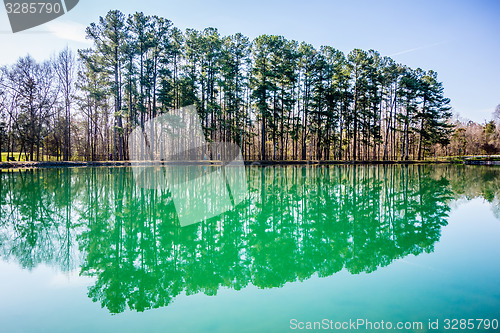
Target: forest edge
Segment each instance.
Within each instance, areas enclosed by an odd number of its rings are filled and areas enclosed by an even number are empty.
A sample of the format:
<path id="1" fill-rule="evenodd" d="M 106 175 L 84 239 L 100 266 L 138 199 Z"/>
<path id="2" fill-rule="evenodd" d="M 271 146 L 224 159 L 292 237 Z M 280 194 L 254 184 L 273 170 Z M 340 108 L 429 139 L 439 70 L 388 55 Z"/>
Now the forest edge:
<path id="1" fill-rule="evenodd" d="M 245 165 L 252 166 L 292 165 L 309 165 L 313 166 L 324 165 L 343 165 L 354 164 L 359 165 L 398 164 L 455 164 L 478 165 L 500 165 L 500 157 L 472 157 L 443 160 L 407 161 L 394 161 L 390 160 L 382 161 L 378 160 L 370 161 L 326 161 L 310 160 L 304 161 L 300 160 L 294 161 L 245 161 Z M 62 161 L 49 161 L 33 162 L 18 161 L 14 162 L 0 162 L 0 169 L 38 168 L 73 167 L 88 167 L 111 166 L 132 166 L 131 161 L 92 161 L 88 162 Z M 162 164 L 191 165 L 221 165 L 220 161 L 213 160 L 211 161 L 195 161 L 183 162 L 179 161 L 173 162 L 162 162 Z M 145 166 L 150 162 L 144 162 Z"/>

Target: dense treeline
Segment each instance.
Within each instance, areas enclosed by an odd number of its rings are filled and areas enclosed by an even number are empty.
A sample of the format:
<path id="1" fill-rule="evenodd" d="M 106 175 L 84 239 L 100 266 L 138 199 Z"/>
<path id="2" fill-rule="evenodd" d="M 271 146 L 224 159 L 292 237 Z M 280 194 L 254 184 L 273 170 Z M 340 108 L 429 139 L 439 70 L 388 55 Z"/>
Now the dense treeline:
<path id="1" fill-rule="evenodd" d="M 452 155 L 479 155 L 484 154 L 491 155 L 500 153 L 500 105 L 498 105 L 494 114 L 495 120 L 492 120 L 482 125 L 469 121 L 456 121 L 456 128 L 451 138 L 451 143 L 447 150 L 449 151 L 443 152 Z"/>
<path id="2" fill-rule="evenodd" d="M 356 48 L 347 55 L 327 45 L 316 50 L 312 45 L 287 39 L 281 36 L 263 35 L 251 41 L 240 33 L 222 37 L 214 27 L 200 31 L 189 29 L 183 32 L 166 19 L 139 13 L 127 16 L 115 9 L 87 28 L 87 37 L 94 43 L 92 48 L 78 51 L 78 56 L 66 49 L 48 62 L 39 63 L 28 56 L 1 70 L 0 109 L 2 113 L 0 144 L 4 151 L 25 153 L 30 160 L 40 160 L 45 154 L 59 159 L 114 160 L 128 159 L 128 136 L 132 130 L 158 115 L 183 106 L 196 105 L 208 141 L 230 141 L 239 144 L 246 159 L 300 160 L 313 159 L 403 159 L 421 159 L 431 154 L 446 153 L 453 129 L 449 101 L 443 94 L 443 87 L 435 72 L 409 68 L 373 50 L 365 51 Z"/>

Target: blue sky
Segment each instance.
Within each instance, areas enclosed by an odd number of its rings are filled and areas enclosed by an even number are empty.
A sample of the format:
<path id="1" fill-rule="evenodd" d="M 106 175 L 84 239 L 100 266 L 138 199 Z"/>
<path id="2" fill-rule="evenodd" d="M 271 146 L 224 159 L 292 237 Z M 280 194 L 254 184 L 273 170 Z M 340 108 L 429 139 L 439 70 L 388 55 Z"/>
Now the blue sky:
<path id="1" fill-rule="evenodd" d="M 490 0 L 460 1 L 438 0 L 382 0 L 372 1 L 366 0 L 338 1 L 334 0 L 284 1 L 263 0 L 247 1 L 215 0 L 211 1 L 179 0 L 152 1 L 80 0 L 79 4 L 67 14 L 51 22 L 24 32 L 12 34 L 4 7 L 0 11 L 0 39 L 3 49 L 0 53 L 0 65 L 13 63 L 16 59 L 29 53 L 39 60 L 46 59 L 67 45 L 73 49 L 89 47 L 84 31 L 86 26 L 113 9 L 118 9 L 127 14 L 141 11 L 149 15 L 155 14 L 170 19 L 176 27 L 202 29 L 209 27 L 218 28 L 221 34 L 227 35 L 239 32 L 251 38 L 265 33 L 282 35 L 289 39 L 308 42 L 315 46 L 330 45 L 347 53 L 354 48 L 373 49 L 413 68 L 432 69 L 438 72 L 439 78 L 444 84 L 446 97 L 451 98 L 454 111 L 461 116 L 479 122 L 489 120 L 495 108 L 500 102 L 500 1 Z"/>

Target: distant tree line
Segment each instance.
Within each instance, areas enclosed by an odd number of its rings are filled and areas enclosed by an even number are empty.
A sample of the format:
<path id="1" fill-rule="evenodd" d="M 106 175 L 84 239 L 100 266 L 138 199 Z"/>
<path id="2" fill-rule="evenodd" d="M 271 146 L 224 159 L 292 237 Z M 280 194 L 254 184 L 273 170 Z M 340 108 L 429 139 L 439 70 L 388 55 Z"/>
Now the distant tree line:
<path id="1" fill-rule="evenodd" d="M 13 65 L 0 68 L 0 149 L 11 153 L 20 151 L 30 160 L 40 160 L 48 156 L 60 160 L 128 160 L 128 136 L 135 127 L 143 127 L 148 120 L 182 106 L 196 105 L 208 141 L 229 141 L 239 144 L 246 160 L 299 160 L 322 159 L 353 160 L 395 160 L 422 159 L 429 155 L 446 154 L 454 130 L 451 121 L 450 100 L 444 96 L 442 84 L 433 70 L 412 69 L 374 51 L 353 50 L 347 55 L 329 45 L 316 49 L 311 45 L 272 35 L 262 35 L 251 41 L 240 33 L 222 37 L 214 27 L 200 31 L 188 29 L 183 32 L 165 18 L 137 13 L 127 16 L 115 9 L 86 28 L 87 38 L 94 42 L 91 48 L 78 51 L 78 55 L 67 49 L 48 61 L 40 63 L 29 56 L 21 58 Z"/>
<path id="2" fill-rule="evenodd" d="M 450 155 L 460 156 L 461 155 L 489 155 L 500 154 L 500 105 L 497 106 L 493 114 L 493 120 L 480 124 L 471 121 L 461 120 L 457 120 L 455 123 L 455 129 L 451 137 L 450 144 L 446 153 Z"/>

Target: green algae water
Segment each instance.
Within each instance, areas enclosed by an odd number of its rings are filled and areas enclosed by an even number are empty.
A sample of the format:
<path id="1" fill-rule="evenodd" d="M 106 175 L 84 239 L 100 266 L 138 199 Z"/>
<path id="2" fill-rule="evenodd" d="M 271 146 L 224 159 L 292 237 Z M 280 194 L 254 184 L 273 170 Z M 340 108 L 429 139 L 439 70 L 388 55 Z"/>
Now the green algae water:
<path id="1" fill-rule="evenodd" d="M 500 169 L 492 167 L 443 165 L 391 165 L 387 166 L 328 166 L 246 167 L 247 192 L 243 200 L 223 214 L 182 227 L 170 191 L 163 187 L 145 189 L 137 186 L 131 167 L 61 168 L 1 172 L 0 180 L 0 332 L 253 332 L 326 331 L 470 332 L 499 331 L 500 309 Z M 200 196 L 207 206 L 213 204 L 209 196 Z M 198 193 L 210 193 L 211 189 L 200 186 Z M 189 193 L 186 200 L 196 197 L 197 193 Z"/>

